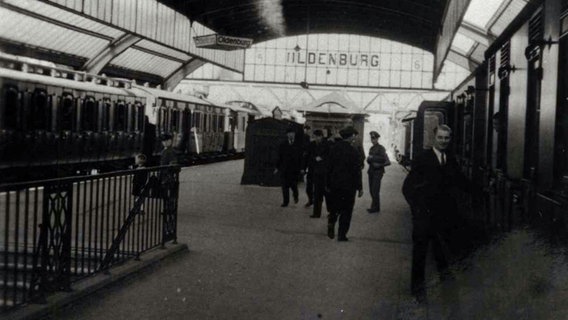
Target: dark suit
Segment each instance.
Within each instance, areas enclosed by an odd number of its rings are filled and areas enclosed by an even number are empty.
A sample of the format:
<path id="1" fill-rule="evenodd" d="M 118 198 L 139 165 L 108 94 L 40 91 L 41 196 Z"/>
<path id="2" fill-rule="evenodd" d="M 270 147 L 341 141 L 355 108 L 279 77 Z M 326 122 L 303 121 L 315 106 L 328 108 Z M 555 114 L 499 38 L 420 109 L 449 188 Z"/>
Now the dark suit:
<path id="1" fill-rule="evenodd" d="M 313 185 L 313 202 L 314 206 L 312 215 L 317 217 L 321 216 L 322 203 L 325 195 L 326 178 L 329 150 L 329 146 L 327 142 L 323 140 L 319 143 L 312 141 L 308 149 L 307 160 L 308 175 Z"/>
<path id="2" fill-rule="evenodd" d="M 461 172 L 456 159 L 450 154 L 446 154 L 446 164 L 442 166 L 433 150 L 426 150 L 413 161 L 411 171 L 406 178 L 403 185 L 403 194 L 411 207 L 413 222 L 413 252 L 411 288 L 414 294 L 421 294 L 424 290 L 424 278 L 426 258 L 429 242 L 432 241 L 433 250 L 438 269 L 443 275 L 448 268 L 443 238 L 458 216 L 457 205 L 454 199 L 458 189 L 468 189 L 468 183 L 465 177 Z"/>
<path id="3" fill-rule="evenodd" d="M 296 139 L 292 145 L 287 140 L 280 144 L 279 149 L 277 167 L 280 173 L 281 183 L 283 195 L 283 204 L 287 205 L 289 202 L 289 189 L 292 189 L 294 199 L 298 200 L 298 190 L 297 186 L 299 175 L 302 165 L 302 146 L 298 144 Z"/>
<path id="4" fill-rule="evenodd" d="M 303 137 L 302 146 L 303 162 L 302 166 L 305 170 L 308 165 L 309 159 L 309 150 L 311 145 L 310 136 L 304 133 Z M 314 189 L 313 181 L 313 177 L 312 173 L 308 171 L 306 174 L 306 194 L 308 198 L 308 203 L 313 203 Z"/>
<path id="5" fill-rule="evenodd" d="M 362 189 L 362 184 L 360 160 L 360 154 L 349 142 L 341 140 L 335 143 L 333 147 L 329 150 L 327 177 L 327 187 L 329 191 L 329 196 L 332 200 L 331 202 L 332 208 L 328 220 L 328 227 L 334 226 L 339 217 L 338 239 L 345 239 L 350 226 L 353 208 L 355 201 L 356 192 Z"/>

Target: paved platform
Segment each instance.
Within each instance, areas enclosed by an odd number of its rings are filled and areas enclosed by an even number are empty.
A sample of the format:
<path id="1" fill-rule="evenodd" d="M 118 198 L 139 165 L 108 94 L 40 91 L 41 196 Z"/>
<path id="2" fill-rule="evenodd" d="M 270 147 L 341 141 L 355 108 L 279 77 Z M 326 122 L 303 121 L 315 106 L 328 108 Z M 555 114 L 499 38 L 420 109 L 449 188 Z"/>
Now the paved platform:
<path id="1" fill-rule="evenodd" d="M 565 252 L 554 252 L 535 241 L 527 231 L 521 230 L 477 251 L 468 261 L 455 268 L 456 280 L 444 283 L 439 282 L 431 258 L 427 267 L 428 303 L 417 305 L 409 294 L 411 256 L 411 218 L 400 191 L 405 172 L 397 164 L 388 168 L 383 180 L 382 199 L 383 213 L 370 215 L 364 210 L 371 204 L 366 180 L 364 198 L 357 199 L 348 242 L 337 242 L 326 237 L 326 218 L 310 219 L 311 210 L 303 207 L 306 200 L 305 192 L 300 192 L 300 203 L 282 209 L 280 188 L 239 185 L 244 161 L 238 160 L 182 169 L 178 230 L 179 242 L 188 244 L 189 253 L 165 260 L 149 271 L 92 295 L 82 302 L 55 312 L 52 318 L 59 319 L 568 319 L 568 276 Z"/>

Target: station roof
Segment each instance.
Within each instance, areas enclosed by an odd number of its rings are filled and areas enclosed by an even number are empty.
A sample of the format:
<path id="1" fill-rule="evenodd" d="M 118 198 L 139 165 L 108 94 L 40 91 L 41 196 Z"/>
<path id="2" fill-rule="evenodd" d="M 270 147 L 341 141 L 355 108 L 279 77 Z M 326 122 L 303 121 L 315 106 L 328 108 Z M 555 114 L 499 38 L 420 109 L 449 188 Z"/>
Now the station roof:
<path id="1" fill-rule="evenodd" d="M 238 1 L 218 0 L 158 0 L 166 5 L 207 26 L 222 34 L 252 38 L 256 43 L 281 37 L 313 33 L 344 33 L 364 35 L 383 38 L 411 45 L 439 55 L 438 59 L 447 59 L 471 71 L 484 60 L 484 52 L 526 5 L 530 0 L 344 0 L 242 0 Z M 464 7 L 465 14 L 458 15 L 458 30 L 450 39 L 443 39 L 440 34 L 449 15 L 448 11 L 459 11 L 451 2 Z M 450 47 L 447 53 L 437 51 L 445 40 Z M 437 61 L 437 68 L 441 68 L 442 61 Z"/>
<path id="2" fill-rule="evenodd" d="M 253 38 L 257 42 L 274 39 L 283 36 L 301 35 L 307 33 L 347 33 L 382 37 L 409 44 L 433 52 L 435 48 L 439 29 L 448 0 L 388 0 L 384 1 L 368 0 L 293 0 L 271 1 L 245 0 L 236 1 L 218 0 L 159 0 L 165 4 L 186 15 L 191 19 L 202 23 L 222 34 Z"/>
<path id="3" fill-rule="evenodd" d="M 34 0 L 1 0 L 0 5 L 0 51 L 49 61 L 92 73 L 145 81 L 167 88 L 176 84 L 188 74 L 203 64 L 208 62 L 242 73 L 244 66 L 244 50 L 226 51 L 197 48 L 192 40 L 194 36 L 216 33 L 253 38 L 256 43 L 279 37 L 312 33 L 345 33 L 375 36 L 409 44 L 436 54 L 436 72 L 440 71 L 442 60 L 447 59 L 471 70 L 483 60 L 483 53 L 493 41 L 509 24 L 526 5 L 536 1 L 522 0 L 282 0 L 145 0 L 134 1 Z M 452 17 L 457 26 L 457 32 L 444 32 L 446 26 L 453 27 L 447 20 Z M 446 44 L 450 50 L 444 52 Z"/>

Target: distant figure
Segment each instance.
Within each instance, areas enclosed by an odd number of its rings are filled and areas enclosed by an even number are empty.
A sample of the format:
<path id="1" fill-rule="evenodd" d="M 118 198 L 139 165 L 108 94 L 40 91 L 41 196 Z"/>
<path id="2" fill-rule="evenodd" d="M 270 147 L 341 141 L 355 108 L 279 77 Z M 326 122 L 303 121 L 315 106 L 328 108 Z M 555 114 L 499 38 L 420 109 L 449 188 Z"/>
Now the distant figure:
<path id="1" fill-rule="evenodd" d="M 302 161 L 302 145 L 295 140 L 295 132 L 293 128 L 289 128 L 286 133 L 287 137 L 286 141 L 282 142 L 279 147 L 277 166 L 273 174 L 280 173 L 281 183 L 282 188 L 283 200 L 281 207 L 286 207 L 289 203 L 289 189 L 292 189 L 294 201 L 294 203 L 298 203 L 298 191 L 297 184 L 300 173 L 304 174 L 302 169 L 301 171 Z"/>
<path id="2" fill-rule="evenodd" d="M 363 170 L 366 156 L 362 145 L 358 139 L 357 138 L 359 134 L 359 133 L 356 129 L 352 129 L 354 130 L 354 137 L 352 141 L 352 143 L 353 147 L 357 150 L 359 157 L 359 163 L 358 161 L 361 170 Z"/>
<path id="3" fill-rule="evenodd" d="M 369 164 L 368 172 L 369 188 L 372 199 L 371 207 L 366 210 L 370 213 L 379 213 L 381 208 L 380 203 L 380 195 L 381 181 L 385 171 L 385 167 L 391 164 L 385 149 L 378 141 L 380 137 L 379 133 L 375 131 L 371 131 L 370 134 L 371 141 L 373 145 L 369 151 L 369 155 L 366 162 Z"/>
<path id="4" fill-rule="evenodd" d="M 313 212 L 310 218 L 317 218 L 321 217 L 322 203 L 325 195 L 326 177 L 327 166 L 328 162 L 329 146 L 327 142 L 323 140 L 323 133 L 320 129 L 313 132 L 314 136 L 314 141 L 311 142 L 308 150 L 307 161 L 307 175 L 310 176 L 313 183 Z"/>
<path id="5" fill-rule="evenodd" d="M 355 131 L 351 126 L 340 131 L 341 140 L 335 142 L 329 153 L 326 187 L 330 197 L 333 199 L 331 211 L 328 220 L 328 237 L 333 239 L 335 235 L 335 223 L 339 218 L 338 237 L 337 241 L 348 241 L 347 235 L 350 225 L 357 190 L 359 198 L 363 195 L 360 162 L 360 154 L 353 146 Z"/>
<path id="6" fill-rule="evenodd" d="M 132 185 L 132 195 L 136 196 L 140 196 L 142 191 L 148 180 L 148 173 L 145 171 L 141 172 L 138 172 L 134 174 Z M 146 156 L 143 154 L 137 154 L 135 157 L 135 169 L 144 169 L 146 164 Z"/>
<path id="7" fill-rule="evenodd" d="M 446 249 L 443 238 L 449 230 L 449 223 L 457 216 L 457 204 L 455 200 L 455 193 L 458 188 L 469 190 L 469 185 L 465 177 L 461 172 L 458 164 L 454 156 L 446 152 L 451 139 L 451 129 L 445 125 L 440 125 L 434 130 L 435 135 L 433 148 L 425 151 L 416 157 L 412 164 L 412 168 L 404 182 L 402 191 L 411 208 L 413 223 L 413 245 L 411 283 L 411 291 L 419 303 L 426 299 L 426 293 L 424 285 L 425 279 L 425 265 L 429 243 L 432 242 L 433 251 L 437 266 L 442 279 L 451 277 L 448 268 Z"/>
<path id="8" fill-rule="evenodd" d="M 303 152 L 303 166 L 306 167 L 308 162 L 308 155 L 311 141 L 310 140 L 310 131 L 311 127 L 305 124 L 304 128 L 304 132 L 302 144 Z M 308 198 L 308 202 L 305 205 L 305 207 L 310 207 L 313 203 L 314 188 L 313 181 L 313 176 L 309 169 L 306 173 L 306 194 Z"/>
<path id="9" fill-rule="evenodd" d="M 168 165 L 177 164 L 177 153 L 173 147 L 173 136 L 170 134 L 165 133 L 161 135 L 160 139 L 162 143 L 163 147 L 160 158 L 160 165 Z"/>
<path id="10" fill-rule="evenodd" d="M 143 194 L 144 188 L 149 188 L 148 183 L 149 182 L 148 178 L 148 172 L 146 171 L 135 172 L 132 183 L 132 195 L 139 197 L 143 197 L 140 201 L 141 201 L 140 206 L 139 213 L 144 215 L 144 197 L 145 197 L 149 196 L 149 189 L 147 189 Z M 147 157 L 143 154 L 137 154 L 135 157 L 135 169 L 146 169 L 146 163 Z"/>

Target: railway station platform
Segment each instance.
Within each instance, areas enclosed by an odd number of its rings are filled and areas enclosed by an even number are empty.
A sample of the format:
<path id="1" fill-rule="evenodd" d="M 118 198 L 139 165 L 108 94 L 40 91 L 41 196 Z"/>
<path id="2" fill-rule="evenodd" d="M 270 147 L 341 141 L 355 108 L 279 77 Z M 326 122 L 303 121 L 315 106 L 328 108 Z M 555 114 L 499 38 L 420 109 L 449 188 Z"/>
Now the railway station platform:
<path id="1" fill-rule="evenodd" d="M 368 214 L 365 209 L 370 205 L 368 186 L 364 173 L 364 196 L 356 201 L 348 242 L 337 242 L 326 237 L 326 218 L 310 219 L 311 209 L 304 208 L 305 192 L 300 192 L 300 202 L 281 209 L 281 188 L 239 185 L 244 161 L 242 160 L 184 168 L 180 176 L 178 241 L 188 245 L 189 252 L 169 258 L 149 270 L 93 294 L 80 302 L 52 313 L 52 319 L 568 319 L 568 277 L 565 252 L 553 252 L 541 245 L 525 229 L 513 232 L 480 249 L 454 269 L 455 279 L 449 282 L 439 282 L 431 256 L 427 266 L 428 302 L 418 305 L 409 294 L 411 259 L 411 217 L 400 191 L 405 172 L 399 165 L 389 166 L 383 180 L 381 214 Z"/>

